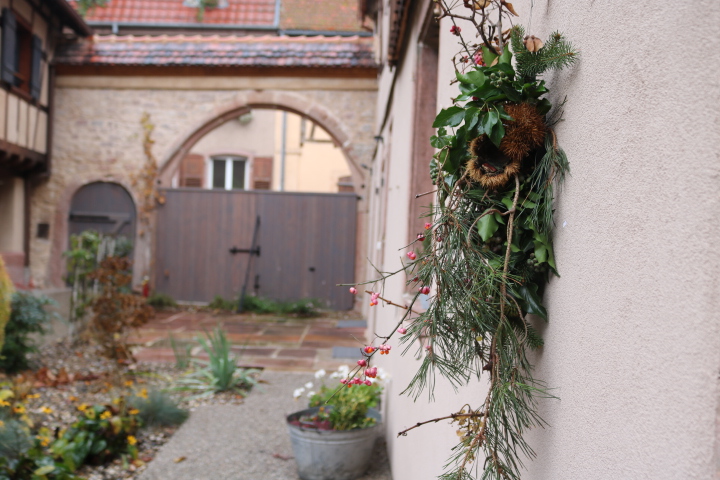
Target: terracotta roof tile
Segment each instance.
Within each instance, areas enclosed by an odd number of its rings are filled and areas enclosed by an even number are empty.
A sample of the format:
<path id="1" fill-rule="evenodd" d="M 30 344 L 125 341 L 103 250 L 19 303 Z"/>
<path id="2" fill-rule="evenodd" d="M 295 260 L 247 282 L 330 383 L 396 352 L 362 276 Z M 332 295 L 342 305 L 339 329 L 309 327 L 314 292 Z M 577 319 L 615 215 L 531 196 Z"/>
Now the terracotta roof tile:
<path id="1" fill-rule="evenodd" d="M 253 26 L 274 26 L 276 4 L 275 0 L 227 0 L 227 6 L 223 8 L 205 8 L 203 21 L 199 22 L 197 18 L 198 8 L 183 5 L 183 0 L 110 0 L 106 6 L 96 7 L 88 11 L 85 16 L 85 20 L 91 22 L 128 23 L 154 25 L 171 24 L 213 24 Z M 69 0 L 70 4 L 77 9 L 77 0 Z"/>
<path id="2" fill-rule="evenodd" d="M 348 37 L 226 36 L 188 36 L 184 35 L 164 36 L 132 36 L 96 35 L 92 40 L 68 45 L 61 48 L 55 58 L 57 63 L 68 65 L 186 66 L 293 67 L 326 67 L 349 68 L 355 67 L 368 68 L 375 67 L 371 37 Z"/>
<path id="3" fill-rule="evenodd" d="M 280 11 L 280 28 L 287 30 L 350 31 L 362 31 L 358 8 L 358 0 L 282 0 Z"/>

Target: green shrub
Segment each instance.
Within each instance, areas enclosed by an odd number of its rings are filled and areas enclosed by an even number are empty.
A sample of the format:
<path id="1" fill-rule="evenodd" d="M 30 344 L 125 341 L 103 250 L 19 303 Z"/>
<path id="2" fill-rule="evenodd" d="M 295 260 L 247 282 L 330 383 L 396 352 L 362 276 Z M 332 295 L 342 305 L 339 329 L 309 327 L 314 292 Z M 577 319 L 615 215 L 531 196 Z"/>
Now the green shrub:
<path id="1" fill-rule="evenodd" d="M 333 408 L 327 410 L 328 418 L 334 430 L 349 430 L 368 427 L 375 424 L 375 419 L 367 416 L 368 409 L 376 407 L 378 403 L 382 388 L 377 382 L 370 385 L 361 385 L 351 388 L 344 387 L 338 389 L 337 387 L 329 388 L 323 384 L 320 391 L 311 397 L 309 403 L 310 407 L 322 406 Z"/>
<path id="2" fill-rule="evenodd" d="M 284 302 L 280 304 L 280 309 L 279 313 L 291 314 L 303 317 L 315 316 L 319 313 L 317 309 L 321 304 L 319 300 L 313 299 L 302 299 L 294 302 Z"/>
<path id="3" fill-rule="evenodd" d="M 208 305 L 209 308 L 217 310 L 229 311 L 233 311 L 237 308 L 237 303 L 232 300 L 225 300 L 221 295 L 216 295 L 213 299 Z"/>
<path id="4" fill-rule="evenodd" d="M 139 426 L 137 415 L 128 414 L 122 403 L 119 409 L 102 405 L 84 406 L 81 416 L 50 446 L 50 451 L 57 460 L 58 464 L 73 472 L 86 463 L 99 464 L 104 463 L 122 454 L 128 454 L 134 458 L 137 456 L 136 440 L 134 436 Z"/>
<path id="5" fill-rule="evenodd" d="M 20 292 L 13 293 L 10 319 L 5 329 L 5 341 L 0 354 L 0 369 L 8 373 L 13 373 L 31 368 L 27 358 L 27 354 L 38 351 L 30 335 L 46 333 L 51 318 L 55 315 L 46 311 L 45 306 L 56 304 L 53 300 L 43 296 L 35 296 L 31 294 Z"/>
<path id="6" fill-rule="evenodd" d="M 12 460 L 17 460 L 23 456 L 29 450 L 33 443 L 32 437 L 26 424 L 16 419 L 4 419 L 0 428 L 0 456 Z"/>
<path id="7" fill-rule="evenodd" d="M 153 292 L 147 299 L 147 303 L 155 308 L 160 309 L 177 307 L 177 303 L 170 295 L 162 293 L 157 292 Z"/>
<path id="8" fill-rule="evenodd" d="M 14 287 L 5 266 L 3 258 L 0 255 L 0 350 L 2 349 L 4 342 L 5 327 L 10 318 L 12 297 L 14 291 Z"/>
<path id="9" fill-rule="evenodd" d="M 131 406 L 139 411 L 138 415 L 142 421 L 143 426 L 174 426 L 179 425 L 185 421 L 189 415 L 187 411 L 179 408 L 176 402 L 166 393 L 156 390 L 151 390 L 146 398 L 138 397 L 132 397 L 129 402 Z"/>

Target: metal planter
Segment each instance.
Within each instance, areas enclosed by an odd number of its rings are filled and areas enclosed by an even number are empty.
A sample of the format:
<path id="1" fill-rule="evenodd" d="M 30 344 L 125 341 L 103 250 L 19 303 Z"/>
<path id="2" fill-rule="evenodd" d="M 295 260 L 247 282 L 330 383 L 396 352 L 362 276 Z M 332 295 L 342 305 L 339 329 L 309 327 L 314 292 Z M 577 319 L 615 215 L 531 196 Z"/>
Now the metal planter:
<path id="1" fill-rule="evenodd" d="M 377 422 L 375 426 L 369 428 L 344 431 L 320 430 L 292 425 L 289 422 L 305 415 L 313 415 L 318 412 L 319 406 L 290 414 L 287 418 L 289 431 L 299 476 L 303 480 L 353 480 L 363 475 L 369 467 L 375 441 L 379 433 L 381 417 L 380 413 L 374 409 L 368 410 L 368 417 L 376 418 Z"/>

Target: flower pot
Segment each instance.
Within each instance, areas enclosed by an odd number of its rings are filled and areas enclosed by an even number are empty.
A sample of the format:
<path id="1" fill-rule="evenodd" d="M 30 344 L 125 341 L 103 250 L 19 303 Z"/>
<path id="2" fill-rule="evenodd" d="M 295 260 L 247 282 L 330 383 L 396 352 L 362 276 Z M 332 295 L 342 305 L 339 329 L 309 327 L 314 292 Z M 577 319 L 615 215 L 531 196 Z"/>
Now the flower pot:
<path id="1" fill-rule="evenodd" d="M 310 416 L 317 413 L 320 407 L 314 407 L 291 414 L 287 418 L 289 431 L 299 476 L 303 480 L 353 480 L 363 475 L 368 470 L 375 440 L 379 432 L 381 416 L 377 410 L 371 408 L 368 412 L 368 417 L 375 418 L 377 422 L 375 426 L 363 429 L 340 431 L 301 427 L 288 423 L 306 415 Z"/>

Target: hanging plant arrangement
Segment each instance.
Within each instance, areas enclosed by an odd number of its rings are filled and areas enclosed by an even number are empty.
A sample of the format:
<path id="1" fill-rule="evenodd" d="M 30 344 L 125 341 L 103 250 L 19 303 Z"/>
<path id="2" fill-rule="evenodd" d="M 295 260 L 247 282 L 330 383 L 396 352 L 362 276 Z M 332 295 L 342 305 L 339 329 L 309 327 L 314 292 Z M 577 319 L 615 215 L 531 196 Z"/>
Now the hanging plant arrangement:
<path id="1" fill-rule="evenodd" d="M 406 352 L 419 343 L 424 351 L 422 364 L 404 392 L 416 397 L 427 388 L 431 391 L 438 373 L 458 387 L 487 374 L 488 396 L 444 417 L 419 423 L 399 435 L 425 424 L 448 418 L 457 424 L 459 440 L 442 478 L 447 479 L 485 479 L 519 479 L 523 459 L 535 456 L 524 435 L 530 428 L 545 425 L 536 408 L 537 398 L 550 396 L 543 383 L 533 378 L 527 353 L 544 345 L 541 337 L 526 317 L 531 314 L 547 321 L 548 316 L 541 297 L 551 275 L 558 275 L 552 241 L 554 195 L 570 167 L 552 128 L 561 115 L 546 97 L 548 90 L 541 74 L 571 65 L 579 55 L 561 33 L 554 33 L 545 41 L 527 35 L 520 25 L 503 28 L 516 14 L 513 5 L 502 0 L 479 0 L 450 6 L 444 1 L 437 2 L 440 18 L 447 17 L 452 21 L 451 33 L 458 36 L 462 51 L 453 59 L 459 93 L 452 106 L 439 112 L 433 125 L 438 131 L 430 140 L 437 153 L 430 163 L 430 174 L 437 190 L 426 232 L 417 236 L 423 247 L 406 253 L 410 261 L 399 270 L 367 284 L 381 283 L 389 276 L 404 272 L 417 293 L 409 305 L 400 306 L 371 291 L 371 306 L 380 301 L 406 309 L 406 313 L 390 335 L 377 335 L 383 345 L 394 335 L 400 335 Z M 482 43 L 474 44 L 464 41 L 458 19 L 474 26 Z M 420 314 L 412 309 L 422 294 L 430 294 L 428 308 Z M 369 345 L 365 350 L 364 364 L 368 366 L 379 349 Z M 362 368 L 350 374 L 362 378 Z"/>

